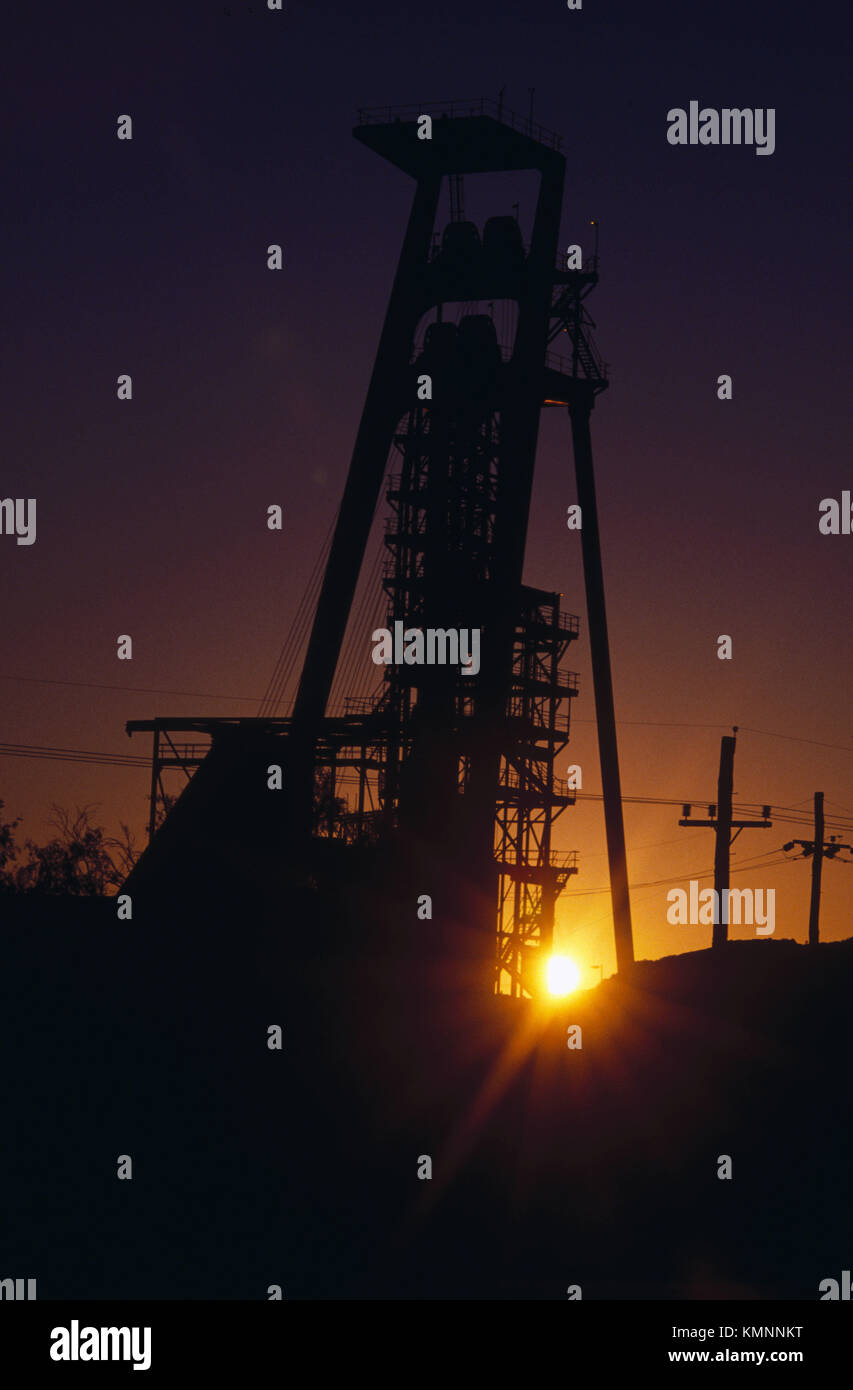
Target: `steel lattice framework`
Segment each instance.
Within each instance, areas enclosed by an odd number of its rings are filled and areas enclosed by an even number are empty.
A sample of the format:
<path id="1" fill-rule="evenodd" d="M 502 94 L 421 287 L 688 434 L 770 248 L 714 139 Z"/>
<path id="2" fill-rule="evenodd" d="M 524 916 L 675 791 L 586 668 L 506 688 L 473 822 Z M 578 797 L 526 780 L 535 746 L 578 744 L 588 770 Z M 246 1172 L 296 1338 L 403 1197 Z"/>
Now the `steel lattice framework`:
<path id="1" fill-rule="evenodd" d="M 291 717 L 245 721 L 151 721 L 127 726 L 155 731 L 151 833 L 163 764 L 187 768 L 199 758 L 180 759 L 171 732 L 205 732 L 224 746 L 236 770 L 244 735 L 247 758 L 264 762 L 280 743 L 288 811 L 270 841 L 299 860 L 319 838 L 393 847 L 428 867 L 436 884 L 464 885 L 480 940 L 481 978 L 501 994 L 535 993 L 537 960 L 552 942 L 555 900 L 576 867 L 575 855 L 553 851 L 553 825 L 575 794 L 555 770 L 569 738 L 569 712 L 578 679 L 561 665 L 578 628 L 578 619 L 560 611 L 559 594 L 526 587 L 522 578 L 540 413 L 544 405 L 569 408 L 584 518 L 583 539 L 611 869 L 618 890 L 617 952 L 623 965 L 632 959 L 621 811 L 589 434 L 589 413 L 608 376 L 594 345 L 585 300 L 598 281 L 597 253 L 580 267 L 557 253 L 566 162 L 555 136 L 487 102 L 434 104 L 426 139 L 422 113 L 405 108 L 360 112 L 356 139 L 415 180 L 414 196 Z M 333 719 L 327 706 L 383 482 L 388 509 L 383 576 L 389 630 L 478 633 L 482 663 L 463 672 L 457 660 L 387 664 L 378 694 L 366 695 L 378 677 L 365 636 L 365 695 Z M 516 217 L 492 216 L 480 228 L 464 218 L 463 176 L 536 170 L 539 185 L 529 246 Z M 513 342 L 498 342 L 494 303 L 513 306 Z M 451 219 L 439 236 L 436 225 L 441 187 L 449 188 Z M 211 788 L 243 776 L 227 769 L 206 778 Z M 563 333 L 571 354 L 558 358 L 548 349 Z"/>

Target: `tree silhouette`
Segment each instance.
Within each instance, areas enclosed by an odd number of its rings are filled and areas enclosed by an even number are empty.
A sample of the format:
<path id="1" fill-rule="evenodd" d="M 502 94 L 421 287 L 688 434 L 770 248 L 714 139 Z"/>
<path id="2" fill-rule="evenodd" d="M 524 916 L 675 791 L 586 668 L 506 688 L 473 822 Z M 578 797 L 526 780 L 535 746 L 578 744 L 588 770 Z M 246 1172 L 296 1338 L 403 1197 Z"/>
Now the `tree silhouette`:
<path id="1" fill-rule="evenodd" d="M 105 896 L 119 887 L 138 858 L 133 836 L 128 826 L 121 822 L 120 837 L 109 836 L 103 827 L 91 822 L 94 806 L 77 807 L 75 814 L 55 805 L 49 822 L 58 833 L 43 846 L 28 838 L 25 843 L 26 859 L 24 863 L 16 863 L 20 853 L 13 833 L 21 821 L 0 821 L 0 890 L 22 894 L 53 895 L 87 897 Z"/>
<path id="2" fill-rule="evenodd" d="M 4 809 L 5 803 L 0 799 L 0 890 L 11 888 L 12 871 L 9 867 L 17 857 L 19 851 L 15 839 L 15 830 L 21 824 L 20 819 L 5 821 L 2 814 Z"/>
<path id="3" fill-rule="evenodd" d="M 331 773 L 318 770 L 315 774 L 313 801 L 313 820 L 314 830 L 328 836 L 332 836 L 342 816 L 346 813 L 347 805 L 345 799 L 331 794 Z"/>

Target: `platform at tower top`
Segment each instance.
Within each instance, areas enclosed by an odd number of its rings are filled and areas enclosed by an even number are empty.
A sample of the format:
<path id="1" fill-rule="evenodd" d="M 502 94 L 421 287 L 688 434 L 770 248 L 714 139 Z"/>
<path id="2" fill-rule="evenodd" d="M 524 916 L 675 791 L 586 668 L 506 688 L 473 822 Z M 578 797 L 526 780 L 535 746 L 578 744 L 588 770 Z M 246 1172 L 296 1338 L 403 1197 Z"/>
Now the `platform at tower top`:
<path id="1" fill-rule="evenodd" d="M 562 139 L 558 134 L 488 98 L 477 98 L 359 109 L 353 134 L 358 140 L 412 176 L 419 177 L 431 163 L 445 173 L 472 173 L 537 168 L 562 151 Z M 417 124 L 421 116 L 429 116 L 433 122 L 431 139 L 418 139 Z"/>

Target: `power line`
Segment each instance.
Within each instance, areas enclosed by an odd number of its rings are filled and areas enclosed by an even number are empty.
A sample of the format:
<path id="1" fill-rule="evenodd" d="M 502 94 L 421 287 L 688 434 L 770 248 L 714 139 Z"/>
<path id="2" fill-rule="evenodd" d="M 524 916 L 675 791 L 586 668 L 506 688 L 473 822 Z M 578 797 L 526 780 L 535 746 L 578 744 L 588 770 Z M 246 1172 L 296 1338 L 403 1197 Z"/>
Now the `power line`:
<path id="1" fill-rule="evenodd" d="M 784 734 L 750 728 L 746 726 L 740 726 L 742 732 L 749 732 L 758 735 L 802 743 L 820 747 L 848 752 L 853 752 L 853 745 L 840 745 Z"/>
<path id="2" fill-rule="evenodd" d="M 631 851 L 633 853 L 639 853 L 652 848 L 661 847 L 677 843 L 684 844 L 684 837 L 675 837 L 668 840 L 648 843 L 641 845 L 634 846 Z M 584 853 L 584 863 L 587 863 L 594 859 L 606 857 L 606 852 L 601 852 L 603 853 L 590 855 Z"/>
<path id="3" fill-rule="evenodd" d="M 620 724 L 649 727 L 698 728 L 717 729 L 730 727 L 729 725 L 713 723 L 700 723 L 672 721 L 622 720 L 616 720 Z M 581 717 L 572 715 L 572 724 L 582 723 L 595 724 L 599 721 L 593 717 Z"/>
<path id="4" fill-rule="evenodd" d="M 74 681 L 0 674 L 0 679 L 40 684 L 117 691 L 124 693 L 142 693 L 158 695 L 171 695 L 182 697 L 252 703 L 259 701 L 259 696 L 239 696 L 216 694 L 209 692 L 191 692 L 160 688 L 148 688 L 97 683 L 84 681 Z"/>
<path id="5" fill-rule="evenodd" d="M 132 767 L 150 767 L 150 759 L 143 755 L 123 754 L 113 754 L 99 750 L 85 750 L 7 742 L 0 742 L 0 755 L 100 763 Z M 690 797 L 668 798 L 645 796 L 623 796 L 622 800 L 627 804 L 658 806 L 681 806 L 687 803 L 703 804 L 703 798 Z M 603 799 L 601 793 L 577 792 L 577 800 L 599 801 Z M 774 818 L 786 823 L 799 824 L 811 824 L 809 818 L 801 821 L 782 815 L 777 816 L 774 809 Z M 837 829 L 847 830 L 853 827 L 839 820 L 827 820 L 827 825 Z M 750 804 L 738 805 L 738 809 L 748 811 Z"/>
<path id="6" fill-rule="evenodd" d="M 0 742 L 0 756 L 15 756 L 49 760 L 81 762 L 128 767 L 150 767 L 150 761 L 146 756 L 127 754 L 111 754 L 98 751 L 48 747 Z"/>
<path id="7" fill-rule="evenodd" d="M 782 857 L 765 864 L 737 863 L 733 864 L 733 870 L 762 870 L 796 862 L 799 860 Z M 610 893 L 612 888 L 608 885 L 600 889 L 566 892 L 560 895 L 560 900 L 585 896 L 597 896 Z M 632 893 L 636 890 L 673 884 L 674 875 L 661 879 L 629 884 Z M 700 872 L 691 871 L 690 877 L 697 880 L 703 878 L 714 877 L 714 869 Z"/>
<path id="8" fill-rule="evenodd" d="M 0 673 L 0 680 L 88 689 L 96 689 L 124 693 L 140 693 L 256 704 L 268 701 L 269 695 L 238 696 L 212 692 L 184 691 L 167 688 L 154 688 L 32 677 L 15 674 Z M 729 728 L 729 725 L 692 722 L 628 720 L 616 720 L 618 726 L 637 727 L 707 729 Z M 853 745 L 840 745 L 769 731 L 740 726 L 741 731 L 834 750 L 853 753 Z M 572 716 L 572 724 L 596 724 L 596 719 Z M 699 805 L 703 798 L 693 798 Z"/>
<path id="9" fill-rule="evenodd" d="M 748 732 L 756 735 L 807 744 L 824 748 L 853 753 L 853 744 L 841 745 L 770 731 L 762 730 L 740 725 L 740 732 Z M 622 720 L 615 721 L 622 726 L 668 728 L 713 729 L 729 728 L 731 725 L 670 721 Z M 572 716 L 572 724 L 582 723 L 593 724 L 598 722 L 593 718 L 584 718 Z"/>
<path id="10" fill-rule="evenodd" d="M 707 797 L 661 798 L 623 796 L 622 801 L 627 804 L 670 806 L 682 806 L 686 804 L 707 805 Z M 762 806 L 768 803 L 739 803 L 734 803 L 734 809 L 742 816 L 751 815 L 754 807 Z M 811 818 L 799 819 L 782 814 L 778 815 L 774 806 L 773 811 L 774 819 L 793 824 L 811 824 Z M 579 791 L 576 795 L 578 800 L 586 799 L 600 801 L 603 794 Z M 836 820 L 832 824 L 844 829 L 851 828 Z M 783 812 L 787 808 L 781 808 Z"/>
<path id="11" fill-rule="evenodd" d="M 337 512 L 333 518 L 284 642 L 258 713 L 262 715 L 272 714 L 277 710 L 284 692 L 291 679 L 296 661 L 308 638 L 314 613 L 318 602 L 338 516 Z"/>

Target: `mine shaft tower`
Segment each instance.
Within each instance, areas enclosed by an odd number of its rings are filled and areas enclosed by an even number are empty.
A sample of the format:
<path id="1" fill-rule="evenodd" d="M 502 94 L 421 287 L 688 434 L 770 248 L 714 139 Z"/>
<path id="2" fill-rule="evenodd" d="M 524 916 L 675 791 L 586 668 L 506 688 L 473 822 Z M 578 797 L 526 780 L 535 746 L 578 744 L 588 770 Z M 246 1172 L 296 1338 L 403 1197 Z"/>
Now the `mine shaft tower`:
<path id="1" fill-rule="evenodd" d="M 544 405 L 569 407 L 583 508 L 584 562 L 592 622 L 604 621 L 589 441 L 589 411 L 607 383 L 583 302 L 598 280 L 597 255 L 570 269 L 558 247 L 566 162 L 557 137 L 485 100 L 360 111 L 355 138 L 416 181 L 413 200 L 291 717 L 252 722 L 252 735 L 281 740 L 287 804 L 283 839 L 299 855 L 320 835 L 393 846 L 445 887 L 462 885 L 487 978 L 499 993 L 536 993 L 535 965 L 552 941 L 555 900 L 575 868 L 574 855 L 554 854 L 553 823 L 575 796 L 555 770 L 569 737 L 569 709 L 578 681 L 561 663 L 579 628 L 577 619 L 560 611 L 559 595 L 525 586 L 522 577 L 540 412 Z M 383 577 L 389 629 L 480 632 L 480 670 L 464 672 L 458 663 L 385 665 L 380 691 L 333 719 L 326 711 L 383 483 L 388 506 Z M 533 170 L 540 183 L 529 248 L 515 216 L 490 216 L 481 230 L 464 217 L 464 176 Z M 609 661 L 605 625 L 592 642 L 601 743 L 611 870 L 620 855 L 621 803 L 613 815 L 614 778 L 607 778 L 606 749 Z M 515 305 L 514 341 L 499 343 L 491 306 L 497 301 Z M 179 727 L 173 720 L 130 725 L 155 731 L 155 749 Z M 451 219 L 438 236 L 436 224 L 444 179 L 450 190 Z M 217 745 L 225 721 L 191 721 Z M 548 346 L 565 332 L 571 353 L 555 359 Z M 620 969 L 630 954 L 630 915 L 621 939 Z M 365 681 L 377 677 L 364 633 Z M 318 778 L 330 811 L 318 824 Z"/>

